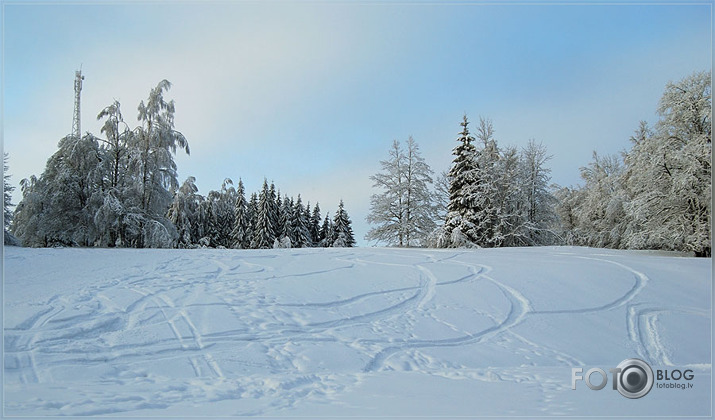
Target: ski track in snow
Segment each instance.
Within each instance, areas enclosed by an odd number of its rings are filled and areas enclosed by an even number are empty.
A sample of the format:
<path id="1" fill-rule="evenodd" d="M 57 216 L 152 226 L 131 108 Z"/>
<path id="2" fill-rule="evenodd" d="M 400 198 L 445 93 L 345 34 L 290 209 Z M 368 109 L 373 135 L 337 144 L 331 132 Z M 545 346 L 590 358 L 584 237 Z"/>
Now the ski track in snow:
<path id="1" fill-rule="evenodd" d="M 632 282 L 623 285 L 623 294 L 579 308 L 535 310 L 527 292 L 521 292 L 518 279 L 504 276 L 494 264 L 481 264 L 479 254 L 468 251 L 402 250 L 321 250 L 326 256 L 314 251 L 281 250 L 272 253 L 206 252 L 200 257 L 182 259 L 181 251 L 152 265 L 139 265 L 116 277 L 97 281 L 77 290 L 34 304 L 31 315 L 15 325 L 5 325 L 5 384 L 12 390 L 62 386 L 67 392 L 20 401 L 6 400 L 6 414 L 91 415 L 160 411 L 189 401 L 196 405 L 231 400 L 237 405 L 228 415 L 265 415 L 286 412 L 308 400 L 328 405 L 340 395 L 359 386 L 368 377 L 397 370 L 416 371 L 445 378 L 536 383 L 542 391 L 540 409 L 546 414 L 568 414 L 574 408 L 557 402 L 555 396 L 569 385 L 552 379 L 507 367 L 475 366 L 435 355 L 435 349 L 476 348 L 489 344 L 530 359 L 551 361 L 546 366 L 583 366 L 585 361 L 541 340 L 527 339 L 514 328 L 536 317 L 546 323 L 551 315 L 569 314 L 574 316 L 623 310 L 627 322 L 623 332 L 641 358 L 654 365 L 673 366 L 669 347 L 658 328 L 659 316 L 679 314 L 710 318 L 710 308 L 684 307 L 638 300 L 651 283 L 649 276 L 624 263 L 597 254 L 560 256 L 595 264 L 617 266 Z M 491 308 L 474 308 L 452 300 L 462 292 L 488 298 Z M 332 287 L 331 282 L 344 277 L 359 281 L 364 276 L 367 287 Z M 84 369 L 81 380 L 65 382 L 58 379 L 75 369 Z M 297 282 L 316 289 L 299 295 L 303 286 L 284 291 L 280 287 Z M 450 318 L 451 310 L 466 311 L 470 316 Z M 337 352 L 341 361 L 337 370 L 329 365 Z M 375 281 L 383 269 L 386 277 Z"/>

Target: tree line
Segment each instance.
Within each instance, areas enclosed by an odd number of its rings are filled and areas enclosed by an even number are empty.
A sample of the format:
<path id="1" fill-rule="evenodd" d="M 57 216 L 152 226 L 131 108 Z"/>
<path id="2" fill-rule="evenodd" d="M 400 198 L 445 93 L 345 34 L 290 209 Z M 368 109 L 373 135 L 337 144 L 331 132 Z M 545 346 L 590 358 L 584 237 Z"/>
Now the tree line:
<path id="1" fill-rule="evenodd" d="M 667 86 L 657 109 L 659 119 L 653 127 L 642 121 L 631 140 L 631 148 L 620 155 L 600 156 L 594 151 L 593 161 L 581 169 L 582 186 L 560 187 L 551 183 L 550 170 L 546 165 L 551 158 L 545 146 L 532 140 L 522 149 L 499 146 L 492 121 L 481 117 L 474 136 L 470 131 L 467 115 L 463 117 L 451 168 L 437 177 L 421 156 L 416 142 L 410 136 L 405 149 L 395 140 L 389 150 L 388 160 L 380 161 L 382 171 L 370 178 L 381 192 L 373 194 L 367 221 L 374 225 L 365 238 L 394 246 L 487 247 L 552 245 L 564 244 L 627 249 L 653 249 L 691 252 L 698 256 L 711 256 L 711 72 L 699 72 Z"/>
<path id="2" fill-rule="evenodd" d="M 312 207 L 309 202 L 304 206 L 300 193 L 296 198 L 281 195 L 272 182 L 269 186 L 265 178 L 260 193 L 253 192 L 247 200 L 244 184 L 240 178 L 236 189 L 231 179 L 225 179 L 219 191 L 210 191 L 206 197 L 200 196 L 193 177 L 189 177 L 176 192 L 166 215 L 176 228 L 178 237 L 176 247 L 181 248 L 203 247 L 245 249 L 324 247 L 352 247 L 355 243 L 351 222 L 342 199 L 333 218 L 327 213 L 322 219 L 319 203 Z"/>
<path id="3" fill-rule="evenodd" d="M 626 249 L 651 249 L 685 251 L 700 256 L 711 256 L 711 72 L 698 72 L 666 86 L 657 108 L 658 121 L 652 126 L 643 121 L 630 139 L 631 147 L 618 155 L 601 156 L 594 152 L 592 161 L 580 169 L 583 185 L 561 187 L 551 182 L 547 147 L 531 139 L 524 149 L 498 145 L 492 120 L 481 118 L 473 135 L 467 115 L 463 116 L 451 167 L 436 176 L 422 156 L 417 142 L 410 136 L 404 146 L 395 139 L 378 173 L 370 177 L 377 192 L 371 196 L 367 220 L 372 226 L 364 238 L 391 246 L 488 247 L 555 245 L 563 244 Z M 117 101 L 100 112 L 105 140 L 88 133 L 80 138 L 68 136 L 59 141 L 58 151 L 51 156 L 42 175 L 20 181 L 23 197 L 12 214 L 5 154 L 4 211 L 6 244 L 14 241 L 7 228 L 27 246 L 219 247 L 250 248 L 326 246 L 354 246 L 355 238 L 342 200 L 334 217 L 321 217 L 319 205 L 303 205 L 302 197 L 283 197 L 273 184 L 264 180 L 262 190 L 248 197 L 240 179 L 236 190 L 230 178 L 204 198 L 199 193 L 192 176 L 179 186 L 173 157 L 179 148 L 189 154 L 188 142 L 174 127 L 174 103 L 163 99 L 171 84 L 164 80 L 151 90 L 148 100 L 139 104 L 138 127 L 130 129 L 124 121 Z"/>
<path id="4" fill-rule="evenodd" d="M 14 236 L 25 246 L 133 247 L 138 248 L 198 247 L 255 248 L 323 246 L 353 246 L 355 242 L 349 217 L 342 201 L 332 220 L 327 213 L 322 221 L 319 206 L 303 205 L 300 194 L 296 199 L 280 196 L 274 185 L 264 181 L 263 189 L 246 200 L 243 184 L 240 180 L 236 191 L 230 178 L 225 181 L 220 191 L 211 191 L 206 198 L 199 194 L 193 176 L 179 186 L 174 158 L 178 149 L 189 153 L 188 141 L 174 126 L 175 101 L 163 98 L 172 85 L 164 79 L 150 92 L 146 102 L 142 100 L 137 108 L 139 125 L 131 130 L 122 115 L 120 103 L 116 101 L 101 111 L 96 118 L 104 122 L 101 131 L 107 138 L 100 138 L 88 132 L 80 137 L 69 135 L 59 140 L 58 149 L 49 159 L 40 177 L 32 176 L 21 181 L 22 199 L 12 214 L 9 209 L 11 188 L 8 183 L 7 158 L 5 154 L 4 203 L 5 243 L 15 243 Z"/>

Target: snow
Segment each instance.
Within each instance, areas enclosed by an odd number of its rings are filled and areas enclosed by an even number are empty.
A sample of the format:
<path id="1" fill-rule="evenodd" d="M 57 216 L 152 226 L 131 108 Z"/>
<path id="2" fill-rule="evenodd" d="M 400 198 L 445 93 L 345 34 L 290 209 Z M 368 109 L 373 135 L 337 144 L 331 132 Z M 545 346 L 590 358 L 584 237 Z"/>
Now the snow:
<path id="1" fill-rule="evenodd" d="M 34 249 L 6 247 L 4 263 L 4 414 L 25 416 L 86 415 L 140 416 L 351 416 L 618 415 L 657 416 L 711 415 L 711 259 L 684 258 L 671 255 L 570 247 L 518 248 L 481 250 L 383 249 L 378 248 L 237 250 Z M 654 369 L 692 369 L 691 389 L 654 388 L 643 399 L 626 399 L 609 385 L 600 391 L 590 390 L 582 380 L 571 390 L 571 367 L 610 369 L 632 356 L 644 360 Z"/>

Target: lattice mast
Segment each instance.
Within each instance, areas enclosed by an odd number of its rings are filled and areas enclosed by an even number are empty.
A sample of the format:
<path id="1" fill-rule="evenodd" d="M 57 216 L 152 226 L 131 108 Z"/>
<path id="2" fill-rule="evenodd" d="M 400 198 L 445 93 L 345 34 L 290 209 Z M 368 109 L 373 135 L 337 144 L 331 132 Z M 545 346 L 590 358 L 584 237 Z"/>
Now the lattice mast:
<path id="1" fill-rule="evenodd" d="M 72 126 L 72 136 L 78 139 L 81 138 L 81 128 L 80 105 L 80 94 L 82 87 L 82 82 L 84 79 L 81 69 L 75 72 L 74 91 L 75 94 L 74 105 L 73 121 Z"/>

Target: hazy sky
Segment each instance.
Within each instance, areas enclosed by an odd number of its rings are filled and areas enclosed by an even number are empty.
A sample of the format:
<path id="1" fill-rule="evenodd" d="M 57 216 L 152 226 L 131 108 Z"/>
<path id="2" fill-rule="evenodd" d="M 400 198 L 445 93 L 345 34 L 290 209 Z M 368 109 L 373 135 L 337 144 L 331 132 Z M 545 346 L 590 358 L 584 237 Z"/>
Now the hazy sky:
<path id="1" fill-rule="evenodd" d="M 81 66 L 85 77 L 82 93 L 82 130 L 100 135 L 99 110 L 119 99 L 126 122 L 136 128 L 137 105 L 162 78 L 174 84 L 166 96 L 176 101 L 176 127 L 189 141 L 192 156 L 178 155 L 180 181 L 193 174 L 202 195 L 220 187 L 223 178 L 243 179 L 249 192 L 258 190 L 264 177 L 274 181 L 284 194 L 298 195 L 332 213 L 343 197 L 360 244 L 369 227 L 364 220 L 373 190 L 368 176 L 377 172 L 393 139 L 404 141 L 412 134 L 435 173 L 449 168 L 462 114 L 467 113 L 475 127 L 481 115 L 492 119 L 500 145 L 523 146 L 532 138 L 545 144 L 551 154 L 552 181 L 561 185 L 579 184 L 579 167 L 589 163 L 592 152 L 615 153 L 625 149 L 640 120 L 655 122 L 657 104 L 666 83 L 712 67 L 712 2 L 625 4 L 573 3 L 569 4 L 390 2 L 113 2 L 107 5 L 94 2 L 4 2 L 3 7 L 3 148 L 9 155 L 13 185 L 35 173 L 39 176 L 60 139 L 72 130 L 74 71 Z M 17 187 L 15 203 L 22 197 Z"/>

